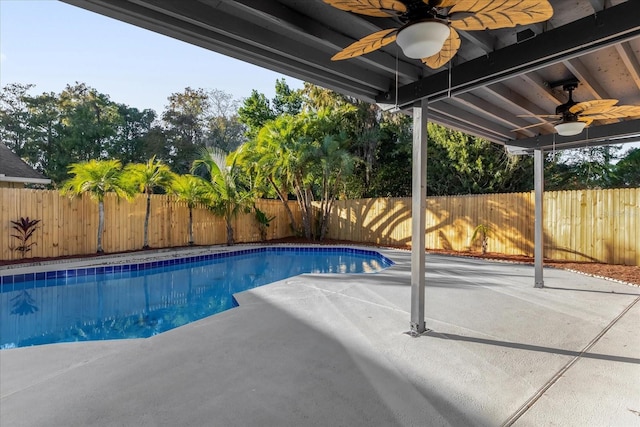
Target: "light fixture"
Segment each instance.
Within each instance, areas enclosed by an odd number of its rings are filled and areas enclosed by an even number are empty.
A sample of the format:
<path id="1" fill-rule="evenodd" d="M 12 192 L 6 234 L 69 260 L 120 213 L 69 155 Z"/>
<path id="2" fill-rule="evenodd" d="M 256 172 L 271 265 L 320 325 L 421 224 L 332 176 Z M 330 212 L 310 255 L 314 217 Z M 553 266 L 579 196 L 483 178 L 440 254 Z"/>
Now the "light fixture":
<path id="1" fill-rule="evenodd" d="M 450 29 L 443 21 L 435 19 L 431 19 L 411 24 L 401 29 L 397 36 L 396 42 L 401 48 L 404 54 L 409 58 L 418 59 L 426 58 L 434 55 L 441 50 L 445 42 L 450 35 Z"/>
<path id="2" fill-rule="evenodd" d="M 555 129 L 558 134 L 562 136 L 572 136 L 580 134 L 586 126 L 586 122 L 576 121 L 566 121 L 559 124 L 555 125 Z"/>

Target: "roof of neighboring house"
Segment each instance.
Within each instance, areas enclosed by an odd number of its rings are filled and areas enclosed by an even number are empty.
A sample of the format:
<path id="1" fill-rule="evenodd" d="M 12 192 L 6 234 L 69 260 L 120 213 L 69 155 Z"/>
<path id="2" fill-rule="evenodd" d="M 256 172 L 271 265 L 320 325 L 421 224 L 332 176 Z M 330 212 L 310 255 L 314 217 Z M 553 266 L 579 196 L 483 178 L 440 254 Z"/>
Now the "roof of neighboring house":
<path id="1" fill-rule="evenodd" d="M 0 181 L 31 183 L 40 184 L 48 184 L 52 181 L 35 170 L 10 150 L 7 146 L 0 142 Z"/>

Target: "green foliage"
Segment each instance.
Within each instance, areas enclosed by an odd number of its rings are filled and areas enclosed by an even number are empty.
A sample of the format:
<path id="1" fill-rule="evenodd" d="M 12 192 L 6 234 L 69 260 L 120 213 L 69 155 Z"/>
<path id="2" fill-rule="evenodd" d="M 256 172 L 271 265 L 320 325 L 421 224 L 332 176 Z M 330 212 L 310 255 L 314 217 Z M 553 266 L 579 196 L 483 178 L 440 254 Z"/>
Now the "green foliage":
<path id="1" fill-rule="evenodd" d="M 254 139 L 258 134 L 260 130 L 266 123 L 283 115 L 290 115 L 294 116 L 300 112 L 303 104 L 303 96 L 302 91 L 290 89 L 285 80 L 281 79 L 276 81 L 275 90 L 275 96 L 270 102 L 263 93 L 253 90 L 250 96 L 243 101 L 243 105 L 238 110 L 238 121 L 246 126 L 246 135 L 248 139 Z"/>
<path id="2" fill-rule="evenodd" d="M 267 228 L 269 227 L 272 220 L 275 219 L 275 216 L 268 217 L 267 214 L 262 211 L 258 208 L 254 207 L 255 214 L 255 218 L 258 224 L 261 240 L 265 242 L 267 235 Z"/>
<path id="3" fill-rule="evenodd" d="M 22 158 L 29 158 L 34 154 L 32 148 L 29 143 L 29 127 L 25 125 L 29 117 L 29 113 L 27 109 L 26 97 L 28 92 L 34 85 L 28 84 L 16 84 L 5 85 L 0 93 L 0 141 L 2 142 L 17 155 Z"/>
<path id="4" fill-rule="evenodd" d="M 226 155 L 222 150 L 215 148 L 208 148 L 200 151 L 200 157 L 194 161 L 191 169 L 193 173 L 203 169 L 207 174 L 211 184 L 212 191 L 208 199 L 208 207 L 217 215 L 221 216 L 225 219 L 227 230 L 227 245 L 234 245 L 232 221 L 241 211 L 248 212 L 253 203 L 253 193 L 244 184 L 241 171 L 236 162 L 236 154 Z"/>
<path id="5" fill-rule="evenodd" d="M 262 94 L 255 90 L 253 90 L 250 96 L 244 100 L 243 105 L 238 109 L 239 121 L 246 126 L 246 136 L 250 139 L 254 138 L 262 127 L 269 121 L 275 119 L 276 115 L 271 109 L 269 101 L 264 94 Z"/>
<path id="6" fill-rule="evenodd" d="M 305 237 L 313 239 L 314 235 L 322 238 L 326 230 L 327 213 L 338 196 L 345 193 L 343 185 L 352 172 L 354 160 L 346 148 L 349 141 L 340 126 L 344 110 L 327 108 L 316 111 L 304 111 L 295 116 L 283 115 L 265 124 L 258 134 L 257 138 L 249 143 L 250 147 L 242 150 L 240 155 L 241 163 L 251 173 L 258 187 L 270 186 L 286 206 L 288 193 L 293 193 L 302 213 L 302 226 Z M 314 221 L 312 200 L 320 200 L 321 214 L 318 221 Z M 297 230 L 292 214 L 289 219 L 293 227 Z M 314 231 L 314 224 L 319 225 L 318 229 Z"/>
<path id="7" fill-rule="evenodd" d="M 323 200 L 323 165 L 319 161 L 325 137 L 339 141 L 340 148 L 350 155 L 349 167 L 342 171 L 333 197 L 397 197 L 411 195 L 412 119 L 406 115 L 383 113 L 377 106 L 307 83 L 302 90 L 292 90 L 283 79 L 275 82 L 275 97 L 270 100 L 256 91 L 241 103 L 223 91 L 186 88 L 169 96 L 166 108 L 160 115 L 149 109 L 142 110 L 113 102 L 108 96 L 83 83 L 68 85 L 59 93 L 30 94 L 34 85 L 9 84 L 0 91 L 0 136 L 5 144 L 33 167 L 53 180 L 56 187 L 71 176 L 69 165 L 95 160 L 119 160 L 121 164 L 142 164 L 152 157 L 166 165 L 175 173 L 186 174 L 205 148 L 214 148 L 228 152 L 236 150 L 236 164 L 246 172 L 237 181 L 260 197 L 279 197 L 290 217 L 293 230 L 304 229 L 306 234 L 316 232 L 309 225 L 313 211 L 304 217 L 304 227 L 299 227 L 288 207 L 288 198 L 310 208 L 311 200 Z M 509 156 L 501 146 L 429 123 L 428 128 L 428 195 L 529 191 L 533 188 L 533 167 L 531 158 Z M 550 190 L 639 186 L 638 152 L 632 150 L 619 160 L 616 148 L 599 147 L 548 154 L 545 166 L 545 187 Z M 324 112 L 331 111 L 331 121 L 320 120 Z"/>
<path id="8" fill-rule="evenodd" d="M 614 163 L 617 158 L 617 153 L 621 148 L 617 146 L 600 146 L 574 149 L 548 155 L 545 167 L 545 190 L 574 190 L 594 188 L 611 188 L 617 186 L 620 181 L 617 176 L 617 169 Z"/>
<path id="9" fill-rule="evenodd" d="M 428 127 L 429 138 L 428 145 L 427 189 L 428 195 L 500 193 L 509 192 L 526 191 L 531 189 L 533 181 L 533 167 L 529 158 L 508 155 L 504 148 L 485 140 L 469 136 L 460 132 L 451 130 L 429 122 Z"/>
<path id="10" fill-rule="evenodd" d="M 104 201 L 104 196 L 109 192 L 114 192 L 120 197 L 130 198 L 131 194 L 131 190 L 127 184 L 122 180 L 122 166 L 119 160 L 92 160 L 84 162 L 76 163 L 69 166 L 71 178 L 63 184 L 61 190 L 63 194 L 73 197 L 84 194 L 88 194 L 91 198 L 100 202 Z"/>
<path id="11" fill-rule="evenodd" d="M 124 197 L 129 199 L 132 195 L 131 187 L 122 179 L 122 164 L 117 160 L 91 160 L 86 162 L 76 163 L 69 166 L 71 177 L 62 185 L 61 193 L 73 197 L 80 195 L 87 194 L 93 199 L 98 201 L 99 211 L 99 216 L 97 236 L 97 253 L 103 253 L 102 240 L 102 236 L 104 228 L 104 198 L 107 193 L 111 192 L 115 193 L 118 197 Z"/>
<path id="12" fill-rule="evenodd" d="M 640 187 L 640 148 L 635 148 L 628 151 L 624 157 L 615 165 L 614 182 L 617 187 Z"/>
<path id="13" fill-rule="evenodd" d="M 171 187 L 172 192 L 181 200 L 187 204 L 189 211 L 189 218 L 188 227 L 189 239 L 188 243 L 190 246 L 194 244 L 193 225 L 193 208 L 198 204 L 202 204 L 206 205 L 210 203 L 210 198 L 213 192 L 209 182 L 197 176 L 187 174 L 183 175 L 177 175 L 173 177 Z"/>
<path id="14" fill-rule="evenodd" d="M 372 169 L 370 187 L 364 190 L 362 195 L 357 197 L 406 197 L 411 195 L 412 185 L 412 117 L 401 115 L 385 116 L 380 125 L 380 139 L 376 148 L 375 163 Z M 359 181 L 364 182 L 360 177 Z"/>
<path id="15" fill-rule="evenodd" d="M 11 220 L 12 228 L 16 234 L 10 236 L 18 240 L 18 245 L 9 249 L 20 252 L 22 258 L 24 258 L 27 252 L 31 251 L 32 247 L 38 243 L 30 241 L 37 228 L 37 224 L 42 220 L 32 219 L 28 217 L 21 217 L 15 221 Z"/>
<path id="16" fill-rule="evenodd" d="M 478 237 L 481 237 L 481 242 L 482 254 L 486 254 L 488 247 L 488 238 L 491 230 L 488 226 L 483 224 L 479 224 L 474 230 L 471 239 L 471 243 L 475 242 Z"/>
<path id="17" fill-rule="evenodd" d="M 125 186 L 129 188 L 131 192 L 138 191 L 147 194 L 146 209 L 144 227 L 144 236 L 143 249 L 149 248 L 148 233 L 148 229 L 150 217 L 150 207 L 151 195 L 155 190 L 159 190 L 163 191 L 170 187 L 174 176 L 169 167 L 153 156 L 146 164 L 130 164 L 125 167 L 122 180 Z"/>

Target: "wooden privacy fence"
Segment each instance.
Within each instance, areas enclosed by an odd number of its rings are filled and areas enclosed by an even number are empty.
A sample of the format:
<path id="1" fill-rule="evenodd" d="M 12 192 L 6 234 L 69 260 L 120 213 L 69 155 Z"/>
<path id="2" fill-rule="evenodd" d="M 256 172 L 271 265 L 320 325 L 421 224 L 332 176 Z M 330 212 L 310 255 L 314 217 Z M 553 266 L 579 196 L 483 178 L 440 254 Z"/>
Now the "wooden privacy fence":
<path id="1" fill-rule="evenodd" d="M 97 246 L 98 204 L 86 195 L 70 199 L 54 190 L 39 190 L 0 188 L 0 260 L 21 259 L 21 253 L 11 250 L 17 243 L 10 221 L 25 217 L 42 220 L 32 239 L 36 244 L 25 257 L 54 257 L 95 253 Z M 146 195 L 139 194 L 132 202 L 123 199 L 119 200 L 111 193 L 105 197 L 105 227 L 103 237 L 104 252 L 116 252 L 140 249 L 143 245 L 144 220 L 146 208 Z M 173 196 L 163 195 L 152 195 L 149 229 L 149 245 L 154 248 L 184 246 L 188 244 L 188 206 Z M 226 244 L 226 228 L 224 220 L 202 207 L 193 208 L 193 229 L 195 244 L 199 245 Z M 287 237 L 292 235 L 287 217 L 280 201 L 272 200 L 260 200 L 255 204 L 270 217 L 275 216 L 267 230 L 267 239 Z M 239 242 L 256 242 L 261 240 L 258 226 L 253 213 L 239 215 L 233 223 L 235 240 Z M 296 216 L 298 209 L 294 202 L 290 206 Z"/>
<path id="2" fill-rule="evenodd" d="M 544 211 L 545 257 L 556 260 L 593 261 L 615 264 L 640 265 L 640 188 L 626 189 L 547 192 L 544 197 Z M 471 242 L 475 227 L 482 224 L 489 227 L 488 251 L 496 253 L 534 256 L 534 193 L 521 193 L 459 196 L 429 197 L 427 201 L 426 234 L 426 246 L 431 249 L 443 249 L 461 251 L 480 250 L 481 239 Z M 390 199 L 369 199 L 337 201 L 330 219 L 328 238 L 392 245 L 405 245 L 411 242 L 411 198 L 394 198 Z"/>
<path id="3" fill-rule="evenodd" d="M 547 192 L 544 198 L 545 257 L 558 260 L 595 261 L 616 264 L 640 265 L 640 188 L 626 189 Z M 489 227 L 489 252 L 534 255 L 534 193 L 514 193 L 484 195 L 433 197 L 427 199 L 426 246 L 431 249 L 447 249 L 461 251 L 480 250 L 480 239 L 470 242 L 474 229 L 481 224 Z M 9 249 L 16 244 L 9 221 L 24 217 L 42 220 L 32 240 L 38 243 L 26 257 L 52 257 L 95 253 L 97 243 L 98 204 L 87 197 L 69 199 L 56 191 L 1 188 L 0 193 L 0 260 L 20 259 L 20 254 Z M 411 238 L 411 198 L 349 200 L 336 202 L 330 218 L 328 238 L 392 245 L 409 245 Z M 105 200 L 105 228 L 103 246 L 106 253 L 139 249 L 143 246 L 143 229 L 146 201 L 144 195 L 138 195 L 134 201 L 118 200 L 110 193 Z M 188 207 L 173 196 L 152 195 L 149 243 L 154 248 L 184 246 L 188 241 Z M 194 238 L 197 245 L 226 244 L 225 222 L 202 207 L 194 210 Z M 270 216 L 276 216 L 268 230 L 268 240 L 292 236 L 287 216 L 278 200 L 259 200 L 256 205 Z M 259 229 L 252 213 L 240 215 L 234 222 L 235 237 L 238 242 L 255 242 L 260 240 Z M 290 201 L 290 206 L 300 224 L 300 214 L 296 204 Z"/>

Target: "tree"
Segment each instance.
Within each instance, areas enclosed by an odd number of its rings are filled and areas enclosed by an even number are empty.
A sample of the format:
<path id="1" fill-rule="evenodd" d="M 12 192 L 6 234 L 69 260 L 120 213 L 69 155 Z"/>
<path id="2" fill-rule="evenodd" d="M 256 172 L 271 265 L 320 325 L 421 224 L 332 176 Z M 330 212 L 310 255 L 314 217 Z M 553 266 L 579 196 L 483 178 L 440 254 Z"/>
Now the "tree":
<path id="1" fill-rule="evenodd" d="M 276 119 L 268 122 L 261 129 L 256 138 L 246 143 L 237 150 L 237 159 L 240 165 L 252 179 L 252 186 L 255 192 L 262 197 L 272 191 L 282 203 L 289 220 L 291 231 L 298 232 L 298 226 L 288 203 L 289 193 L 293 191 L 289 174 L 287 158 L 285 154 L 285 147 L 294 143 L 290 140 L 299 136 L 298 124 L 292 115 L 282 115 Z"/>
<path id="2" fill-rule="evenodd" d="M 349 112 L 353 111 L 349 104 L 343 107 L 335 108 L 323 108 L 313 113 L 302 113 L 298 116 L 303 123 L 302 130 L 304 139 L 310 141 L 310 150 L 300 156 L 307 164 L 303 167 L 307 168 L 308 178 L 312 185 L 314 198 L 320 201 L 320 216 L 317 222 L 317 229 L 313 232 L 320 240 L 324 238 L 328 227 L 329 216 L 334 203 L 340 192 L 345 193 L 341 187 L 346 177 L 350 176 L 353 171 L 354 158 L 346 149 L 350 140 L 343 128 L 342 121 Z"/>
<path id="3" fill-rule="evenodd" d="M 99 208 L 99 217 L 97 237 L 97 253 L 103 253 L 102 240 L 102 236 L 104 228 L 104 198 L 107 193 L 113 192 L 119 197 L 129 198 L 131 193 L 127 186 L 121 181 L 121 174 L 122 164 L 117 160 L 90 160 L 90 161 L 72 164 L 69 168 L 71 178 L 64 183 L 62 187 L 62 193 L 71 197 L 87 194 L 93 199 L 97 200 Z"/>
<path id="4" fill-rule="evenodd" d="M 617 146 L 600 146 L 598 147 L 590 147 L 568 150 L 547 156 L 548 164 L 545 175 L 545 187 L 550 190 L 573 190 L 595 188 L 611 188 L 616 186 L 619 181 L 616 166 L 614 162 L 617 158 L 617 152 L 621 148 Z"/>
<path id="5" fill-rule="evenodd" d="M 254 138 L 262 127 L 269 121 L 275 119 L 276 115 L 271 109 L 269 101 L 264 94 L 259 93 L 257 90 L 252 90 L 251 95 L 243 101 L 243 105 L 238 109 L 239 121 L 246 126 L 246 131 L 245 135 L 250 139 Z"/>
<path id="6" fill-rule="evenodd" d="M 168 153 L 170 157 L 169 162 L 173 171 L 179 173 L 186 173 L 197 156 L 199 151 L 205 146 L 207 121 L 210 116 L 210 101 L 207 92 L 202 89 L 192 89 L 188 86 L 183 92 L 171 94 L 168 98 L 169 103 L 162 116 L 165 127 Z"/>
<path id="7" fill-rule="evenodd" d="M 183 175 L 175 175 L 172 181 L 171 189 L 178 198 L 187 204 L 189 212 L 189 218 L 188 227 L 189 239 L 188 243 L 190 246 L 194 245 L 193 226 L 193 208 L 198 204 L 208 204 L 213 190 L 210 183 L 197 176 L 187 174 Z"/>
<path id="8" fill-rule="evenodd" d="M 336 135 L 330 134 L 324 135 L 316 153 L 318 157 L 320 173 L 320 205 L 319 238 L 321 240 L 325 237 L 328 230 L 329 218 L 333 205 L 341 190 L 340 186 L 344 181 L 345 177 L 349 176 L 353 170 L 354 160 L 348 151 L 344 148 L 346 144 L 346 135 L 344 133 Z"/>
<path id="9" fill-rule="evenodd" d="M 14 83 L 3 87 L 0 93 L 0 140 L 19 157 L 26 158 L 32 154 L 33 149 L 29 145 L 29 140 L 28 136 L 29 130 L 28 110 L 25 101 L 28 91 L 35 85 Z"/>
<path id="10" fill-rule="evenodd" d="M 29 138 L 36 152 L 32 159 L 31 165 L 54 181 L 59 183 L 67 177 L 69 161 L 69 156 L 59 150 L 60 140 L 64 132 L 64 127 L 58 98 L 55 93 L 51 92 L 32 97 L 26 97 L 25 101 L 29 114 Z"/>
<path id="11" fill-rule="evenodd" d="M 376 149 L 376 161 L 373 167 L 371 181 L 368 191 L 364 191 L 357 197 L 407 197 L 411 195 L 412 187 L 412 118 L 401 114 L 387 116 L 380 123 L 380 139 Z"/>
<path id="12" fill-rule="evenodd" d="M 156 145 L 152 135 L 156 132 L 162 133 L 162 129 L 154 125 L 156 118 L 156 112 L 151 109 L 140 110 L 134 107 L 130 107 L 124 104 L 117 104 L 119 118 L 115 124 L 116 125 L 114 138 L 107 150 L 109 158 L 118 158 L 123 164 L 136 163 L 140 163 L 145 161 L 153 156 L 160 160 L 167 161 L 169 156 L 164 143 L 164 137 L 162 136 L 162 143 Z"/>
<path id="13" fill-rule="evenodd" d="M 125 184 L 132 187 L 146 195 L 146 209 L 144 225 L 144 236 L 143 249 L 149 249 L 148 230 L 150 215 L 151 196 L 155 190 L 160 189 L 164 190 L 171 186 L 173 175 L 169 167 L 153 156 L 146 164 L 130 164 L 126 166 L 123 175 Z"/>
<path id="14" fill-rule="evenodd" d="M 215 89 L 208 92 L 211 108 L 210 115 L 208 119 L 206 143 L 206 147 L 217 147 L 227 152 L 233 151 L 241 145 L 245 139 L 244 137 L 245 127 L 239 120 L 238 113 L 239 101 L 235 100 L 232 95 L 220 90 Z"/>
<path id="15" fill-rule="evenodd" d="M 629 150 L 626 154 L 615 166 L 615 185 L 623 187 L 640 187 L 640 148 L 634 148 Z"/>
<path id="16" fill-rule="evenodd" d="M 276 80 L 275 86 L 275 95 L 271 102 L 273 111 L 276 117 L 283 114 L 295 115 L 301 112 L 304 100 L 303 95 L 303 91 L 299 90 L 293 90 L 289 87 L 284 78 Z"/>
<path id="17" fill-rule="evenodd" d="M 503 147 L 483 139 L 470 136 L 458 131 L 451 130 L 429 122 L 428 127 L 429 140 L 428 146 L 427 189 L 429 195 L 466 194 L 475 194 L 522 191 L 530 191 L 533 181 L 531 159 L 524 157 L 510 156 Z"/>
<path id="18" fill-rule="evenodd" d="M 234 245 L 234 232 L 231 221 L 242 211 L 249 211 L 253 202 L 253 194 L 243 185 L 241 171 L 236 162 L 236 156 L 232 154 L 227 157 L 222 150 L 215 148 L 208 148 L 201 151 L 200 158 L 195 160 L 192 166 L 192 173 L 204 168 L 208 175 L 214 192 L 209 198 L 209 206 L 215 214 L 223 217 L 226 223 L 227 237 L 227 245 Z"/>
<path id="19" fill-rule="evenodd" d="M 293 116 L 284 114 L 266 123 L 249 149 L 244 149 L 241 157 L 245 163 L 250 163 L 256 181 L 268 183 L 288 209 L 287 199 L 290 192 L 294 194 L 301 212 L 303 231 L 305 238 L 324 237 L 329 212 L 345 178 L 351 173 L 354 161 L 346 149 L 348 139 L 340 127 L 343 110 L 333 109 L 322 109 L 318 111 L 306 111 Z M 314 219 L 314 213 L 312 203 L 316 199 L 320 201 L 321 213 L 317 225 Z M 294 216 L 290 213 L 290 223 L 295 227 Z"/>
<path id="20" fill-rule="evenodd" d="M 109 148 L 116 134 L 116 130 L 120 117 L 117 105 L 109 100 L 109 96 L 101 93 L 83 83 L 77 83 L 73 85 L 69 85 L 59 94 L 59 106 L 61 113 L 61 121 L 64 126 L 57 149 L 63 151 L 69 158 L 71 162 L 80 162 L 95 159 L 109 159 Z"/>
<path id="21" fill-rule="evenodd" d="M 275 89 L 275 96 L 270 102 L 265 95 L 253 90 L 250 96 L 243 101 L 243 105 L 238 109 L 238 120 L 246 126 L 246 136 L 249 140 L 255 138 L 262 127 L 268 122 L 282 115 L 288 115 L 295 116 L 301 111 L 304 100 L 303 90 L 292 90 L 286 83 L 285 79 L 276 80 Z"/>

